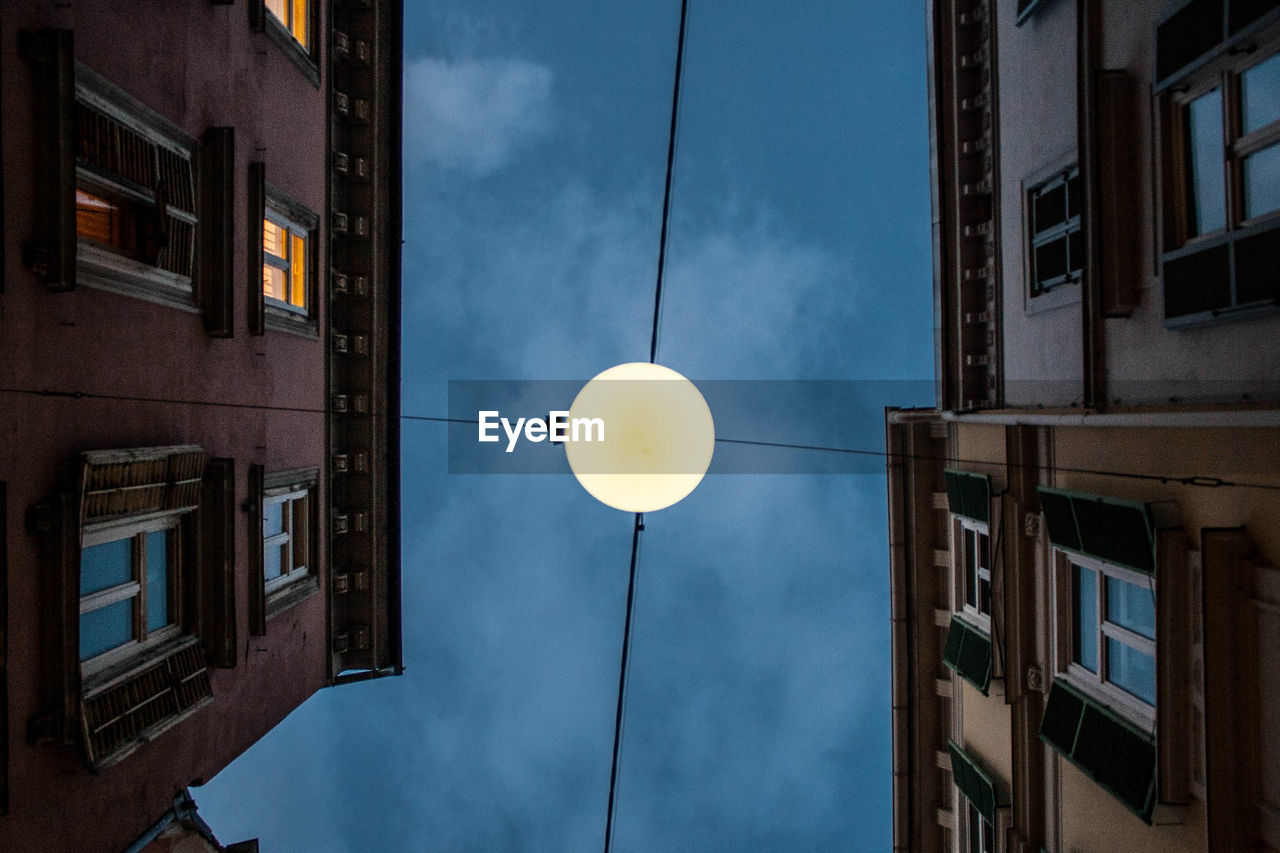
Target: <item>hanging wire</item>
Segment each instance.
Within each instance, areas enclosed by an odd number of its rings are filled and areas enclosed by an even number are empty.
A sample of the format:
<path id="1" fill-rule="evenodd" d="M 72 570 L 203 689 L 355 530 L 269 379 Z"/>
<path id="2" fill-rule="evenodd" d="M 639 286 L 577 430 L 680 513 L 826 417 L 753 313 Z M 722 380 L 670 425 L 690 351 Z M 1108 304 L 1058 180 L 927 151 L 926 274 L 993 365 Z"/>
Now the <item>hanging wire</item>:
<path id="1" fill-rule="evenodd" d="M 654 310 L 649 361 L 655 364 L 657 351 L 668 238 L 679 109 L 688 6 L 688 0 L 682 0 L 676 57 L 664 192 L 655 291 Z"/>

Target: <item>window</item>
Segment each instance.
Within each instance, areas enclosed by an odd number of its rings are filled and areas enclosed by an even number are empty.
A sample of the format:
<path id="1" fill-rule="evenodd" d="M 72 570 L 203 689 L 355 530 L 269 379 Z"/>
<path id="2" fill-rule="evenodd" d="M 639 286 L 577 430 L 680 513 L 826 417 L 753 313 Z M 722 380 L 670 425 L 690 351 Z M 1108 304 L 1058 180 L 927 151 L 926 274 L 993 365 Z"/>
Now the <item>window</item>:
<path id="1" fill-rule="evenodd" d="M 1085 262 L 1081 229 L 1082 189 L 1078 166 L 1073 166 L 1058 175 L 1034 187 L 1029 191 L 1027 204 L 1030 253 L 1030 297 L 1037 297 L 1060 285 L 1078 282 Z"/>
<path id="2" fill-rule="evenodd" d="M 1161 92 L 1164 246 L 1162 258 L 1166 323 L 1177 326 L 1257 313 L 1275 306 L 1280 296 L 1270 260 L 1280 253 L 1280 96 L 1280 42 L 1260 43 L 1257 36 L 1280 20 L 1280 8 L 1242 0 L 1223 1 L 1192 0 L 1157 26 L 1157 92 Z"/>
<path id="3" fill-rule="evenodd" d="M 966 853 L 995 853 L 995 830 L 992 822 L 986 819 L 972 802 L 966 800 L 967 810 L 967 842 Z"/>
<path id="4" fill-rule="evenodd" d="M 258 498 L 258 512 L 250 530 L 250 632 L 259 635 L 265 634 L 268 619 L 300 602 L 319 590 L 316 535 L 318 515 L 316 494 L 319 478 L 319 469 L 299 469 L 266 474 L 261 465 L 250 467 L 250 493 Z"/>
<path id="5" fill-rule="evenodd" d="M 290 223 L 274 211 L 269 211 L 263 222 L 263 291 L 267 304 L 305 315 L 309 308 L 307 271 L 308 243 L 307 232 L 303 227 Z"/>
<path id="6" fill-rule="evenodd" d="M 986 526 L 965 520 L 960 520 L 961 532 L 961 558 L 960 562 L 963 596 L 963 610 L 983 620 L 989 620 L 991 615 L 991 565 L 990 538 Z"/>
<path id="7" fill-rule="evenodd" d="M 1068 559 L 1071 588 L 1071 655 L 1069 671 L 1075 678 L 1128 708 L 1135 708 L 1135 699 L 1153 714 L 1156 702 L 1155 637 L 1155 595 L 1153 579 L 1119 567 L 1077 556 Z"/>
<path id="8" fill-rule="evenodd" d="M 80 570 L 80 616 L 79 655 L 83 674 L 91 675 L 180 634 L 180 518 L 175 515 L 163 515 L 140 522 L 87 526 L 83 531 Z"/>
<path id="9" fill-rule="evenodd" d="M 263 558 L 265 590 L 269 594 L 285 585 L 299 580 L 308 574 L 310 531 L 310 492 L 306 490 L 283 492 L 276 490 L 264 495 L 262 521 L 264 554 Z"/>
<path id="10" fill-rule="evenodd" d="M 87 69 L 77 66 L 75 117 L 75 228 L 77 239 L 77 282 L 194 310 L 193 281 L 198 218 L 192 153 L 196 144 L 164 120 Z"/>
<path id="11" fill-rule="evenodd" d="M 255 208 L 261 211 L 262 228 L 253 230 L 254 243 L 250 253 L 252 271 L 250 302 L 250 330 L 259 335 L 268 328 L 314 338 L 318 337 L 316 302 L 316 270 L 318 217 L 303 205 L 265 182 L 265 169 L 262 163 L 252 163 L 250 171 L 250 188 Z"/>
<path id="12" fill-rule="evenodd" d="M 304 48 L 308 47 L 309 39 L 308 0 L 265 0 L 265 6 L 275 21 L 286 30 L 299 45 Z"/>

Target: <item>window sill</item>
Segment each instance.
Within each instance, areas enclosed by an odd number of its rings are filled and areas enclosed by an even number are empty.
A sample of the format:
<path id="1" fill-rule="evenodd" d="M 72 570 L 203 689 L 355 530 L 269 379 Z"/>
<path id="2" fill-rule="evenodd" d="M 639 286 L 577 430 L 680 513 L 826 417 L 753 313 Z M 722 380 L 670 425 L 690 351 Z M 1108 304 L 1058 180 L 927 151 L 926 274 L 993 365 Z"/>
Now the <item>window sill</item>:
<path id="1" fill-rule="evenodd" d="M 271 13 L 263 11 L 265 19 L 263 29 L 265 33 L 285 54 L 315 88 L 320 89 L 320 76 L 318 64 L 312 53 L 302 46 L 282 24 L 280 24 Z"/>
<path id="2" fill-rule="evenodd" d="M 271 330 L 283 332 L 312 340 L 319 340 L 318 325 L 314 318 L 291 311 L 266 303 L 264 307 L 264 313 L 265 327 Z"/>
<path id="3" fill-rule="evenodd" d="M 303 602 L 319 592 L 320 588 L 317 578 L 312 574 L 283 586 L 268 594 L 266 602 L 266 618 L 269 620 Z"/>
<path id="4" fill-rule="evenodd" d="M 199 313 L 190 279 L 119 255 L 88 241 L 79 240 L 77 246 L 76 281 L 81 285 L 143 300 L 193 313 Z"/>
<path id="5" fill-rule="evenodd" d="M 1027 295 L 1024 310 L 1025 314 L 1029 316 L 1045 313 L 1071 305 L 1081 303 L 1081 284 L 1077 281 L 1058 285 L 1037 295 Z"/>

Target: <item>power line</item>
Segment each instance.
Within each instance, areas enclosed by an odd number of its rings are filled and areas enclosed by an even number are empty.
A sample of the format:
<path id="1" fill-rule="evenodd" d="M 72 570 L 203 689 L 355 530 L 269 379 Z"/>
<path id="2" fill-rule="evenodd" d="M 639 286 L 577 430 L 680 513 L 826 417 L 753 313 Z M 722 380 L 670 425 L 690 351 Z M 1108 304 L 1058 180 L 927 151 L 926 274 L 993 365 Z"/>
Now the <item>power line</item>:
<path id="1" fill-rule="evenodd" d="M 915 461 L 933 461 L 960 465 L 993 466 L 1088 475 L 1211 488 L 1243 488 L 1280 492 L 1280 485 L 1229 481 L 1215 477 L 1193 475 L 1185 476 L 1150 474 L 1103 469 L 1068 467 L 924 454 L 900 453 L 878 450 L 716 437 L 716 443 L 875 457 L 886 459 L 909 459 Z M 62 391 L 47 389 L 25 389 L 0 387 L 0 393 L 82 400 L 101 400 L 227 408 L 327 415 L 341 412 L 332 409 L 158 397 L 146 397 L 82 391 Z M 470 419 L 400 414 L 400 420 L 477 425 L 479 421 Z M 376 419 L 383 416 L 373 413 L 364 413 L 365 417 Z"/>
<path id="2" fill-rule="evenodd" d="M 617 784 L 621 739 L 628 671 L 629 649 L 634 602 L 639 540 L 640 534 L 644 529 L 642 513 L 636 513 L 634 523 L 622 645 L 618 693 L 615 720 L 615 728 L 607 809 L 604 851 L 609 851 L 611 844 L 615 799 Z"/>
<path id="3" fill-rule="evenodd" d="M 656 277 L 654 311 L 649 362 L 655 364 L 658 341 L 660 315 L 668 238 L 672 185 L 676 146 L 680 88 L 682 75 L 688 5 L 688 0 L 682 0 L 678 37 L 669 134 L 659 251 Z M 609 846 L 606 838 L 606 852 Z"/>

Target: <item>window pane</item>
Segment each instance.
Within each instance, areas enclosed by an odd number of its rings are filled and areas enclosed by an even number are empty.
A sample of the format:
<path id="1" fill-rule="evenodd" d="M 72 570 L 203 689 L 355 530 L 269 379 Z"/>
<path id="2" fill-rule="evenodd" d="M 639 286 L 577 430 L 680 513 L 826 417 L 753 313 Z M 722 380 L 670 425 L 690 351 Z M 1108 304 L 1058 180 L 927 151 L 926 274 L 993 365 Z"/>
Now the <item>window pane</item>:
<path id="1" fill-rule="evenodd" d="M 965 603 L 976 608 L 978 602 L 976 581 L 977 577 L 974 563 L 975 547 L 975 531 L 964 527 L 963 532 L 964 585 Z"/>
<path id="2" fill-rule="evenodd" d="M 265 503 L 263 510 L 263 534 L 264 538 L 283 532 L 283 511 L 284 503 L 278 501 L 271 503 Z"/>
<path id="3" fill-rule="evenodd" d="M 309 498 L 305 496 L 291 501 L 292 515 L 291 535 L 290 539 L 293 550 L 293 569 L 305 568 L 308 564 L 309 558 L 308 550 L 310 541 L 309 532 Z"/>
<path id="4" fill-rule="evenodd" d="M 1097 573 L 1093 570 L 1073 564 L 1073 607 L 1075 616 L 1074 623 L 1074 660 L 1091 672 L 1098 673 L 1098 646 Z"/>
<path id="5" fill-rule="evenodd" d="M 978 608 L 981 613 L 987 615 L 991 615 L 991 582 L 986 579 L 979 579 L 979 604 Z"/>
<path id="6" fill-rule="evenodd" d="M 985 569 L 990 569 L 990 540 L 988 534 L 977 532 L 978 554 L 978 567 Z"/>
<path id="7" fill-rule="evenodd" d="M 279 268 L 264 264 L 263 277 L 263 291 L 265 296 L 282 301 L 286 300 L 285 271 Z"/>
<path id="8" fill-rule="evenodd" d="M 1068 244 L 1068 260 L 1067 265 L 1069 272 L 1079 274 L 1083 269 L 1085 263 L 1082 231 L 1077 228 L 1070 231 L 1067 236 Z"/>
<path id="9" fill-rule="evenodd" d="M 88 547 L 82 549 L 80 591 L 82 596 L 93 592 L 133 581 L 132 547 L 133 537 L 127 538 Z"/>
<path id="10" fill-rule="evenodd" d="M 1038 284 L 1064 277 L 1068 270 L 1067 247 L 1067 236 L 1062 236 L 1048 243 L 1034 247 L 1035 280 Z"/>
<path id="11" fill-rule="evenodd" d="M 306 20 L 307 0 L 293 0 L 293 17 L 291 29 L 295 38 L 303 47 L 307 47 L 307 24 Z"/>
<path id="12" fill-rule="evenodd" d="M 1080 183 L 1080 177 L 1077 169 L 1069 178 L 1067 182 L 1068 192 L 1068 209 L 1067 214 L 1068 218 L 1073 218 L 1079 215 L 1082 207 L 1082 189 Z"/>
<path id="13" fill-rule="evenodd" d="M 1263 215 L 1280 208 L 1280 145 L 1274 145 L 1246 157 L 1243 162 L 1243 170 L 1246 218 L 1251 218 Z"/>
<path id="14" fill-rule="evenodd" d="M 280 21 L 287 24 L 288 19 L 287 8 L 287 0 L 265 0 L 265 6 Z"/>
<path id="15" fill-rule="evenodd" d="M 283 552 L 286 546 L 278 545 L 266 545 L 264 548 L 264 579 L 269 580 L 280 577 L 282 573 L 283 557 Z"/>
<path id="16" fill-rule="evenodd" d="M 133 599 L 129 598 L 80 615 L 80 660 L 86 660 L 133 640 Z"/>
<path id="17" fill-rule="evenodd" d="M 147 581 L 146 603 L 148 631 L 155 631 L 170 623 L 168 600 L 168 541 L 169 535 L 167 531 L 157 531 L 146 535 Z"/>
<path id="18" fill-rule="evenodd" d="M 1035 233 L 1039 233 L 1065 221 L 1066 215 L 1066 184 L 1059 184 L 1051 189 L 1040 190 L 1034 200 L 1034 223 Z"/>
<path id="19" fill-rule="evenodd" d="M 1190 102 L 1187 113 L 1190 155 L 1189 174 L 1192 196 L 1193 215 L 1190 223 L 1193 234 L 1203 234 L 1222 229 L 1225 225 L 1225 193 L 1223 183 L 1223 153 L 1221 91 L 1216 89 Z"/>
<path id="20" fill-rule="evenodd" d="M 994 853 L 995 847 L 994 828 L 991 823 L 983 818 L 981 823 L 982 835 L 982 853 Z"/>
<path id="21" fill-rule="evenodd" d="M 974 853 L 981 853 L 982 849 L 981 844 L 981 817 L 972 803 L 968 803 L 968 827 L 969 845 L 968 849 Z"/>
<path id="22" fill-rule="evenodd" d="M 1242 111 L 1243 133 L 1247 134 L 1280 119 L 1280 54 L 1276 54 L 1263 62 L 1245 71 L 1240 78 L 1242 101 Z"/>
<path id="23" fill-rule="evenodd" d="M 263 248 L 265 253 L 272 255 L 283 260 L 287 259 L 287 229 L 269 220 L 263 220 Z"/>
<path id="24" fill-rule="evenodd" d="M 290 235 L 292 243 L 290 256 L 291 290 L 288 300 L 290 304 L 302 308 L 306 308 L 306 242 L 304 238 L 296 235 Z"/>
<path id="25" fill-rule="evenodd" d="M 1108 680 L 1133 695 L 1152 705 L 1155 705 L 1155 666 L 1154 657 L 1132 648 L 1113 638 L 1107 637 Z"/>
<path id="26" fill-rule="evenodd" d="M 1126 582 L 1115 577 L 1106 577 L 1106 616 L 1107 620 L 1151 639 L 1155 638 L 1154 594 L 1151 589 Z"/>

